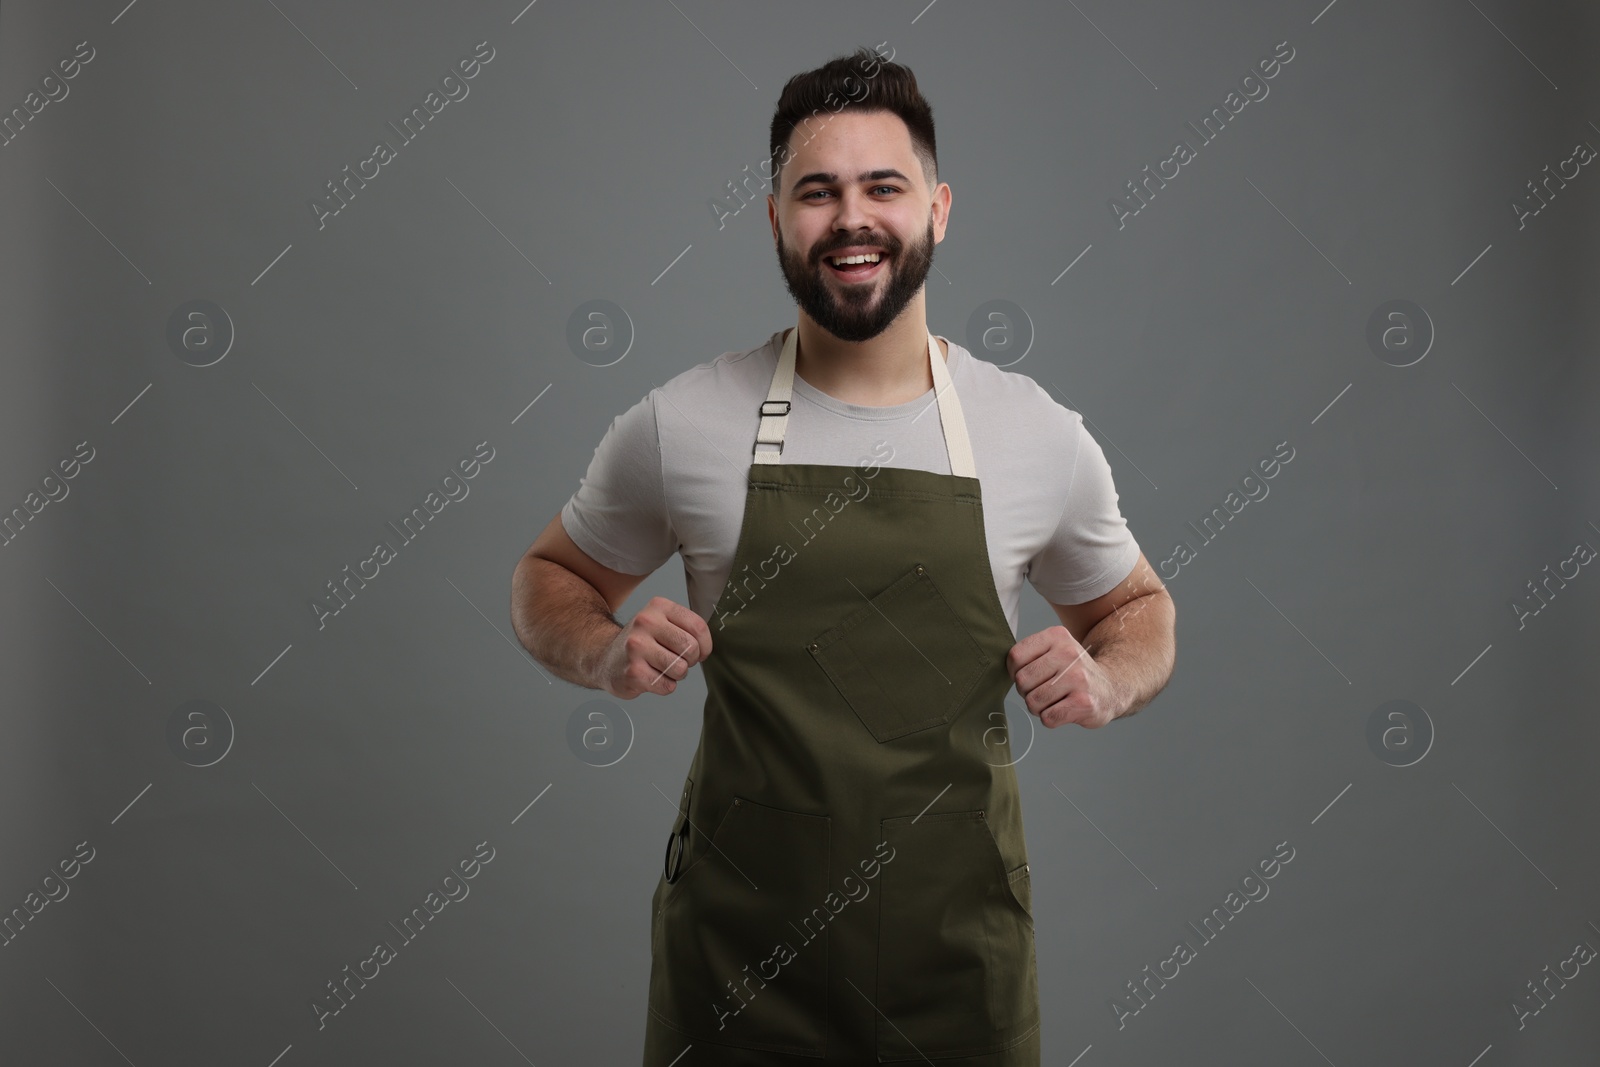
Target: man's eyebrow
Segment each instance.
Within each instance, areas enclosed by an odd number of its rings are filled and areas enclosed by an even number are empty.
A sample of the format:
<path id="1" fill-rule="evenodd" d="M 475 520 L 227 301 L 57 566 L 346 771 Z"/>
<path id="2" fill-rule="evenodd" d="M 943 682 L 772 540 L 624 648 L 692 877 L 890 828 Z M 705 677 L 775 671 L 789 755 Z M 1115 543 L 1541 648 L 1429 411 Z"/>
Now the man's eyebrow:
<path id="1" fill-rule="evenodd" d="M 909 179 L 901 172 L 892 168 L 884 168 L 861 173 L 856 177 L 858 182 L 878 181 L 893 178 L 909 183 Z M 837 184 L 839 180 L 838 174 L 830 172 L 812 172 L 801 177 L 795 182 L 793 188 L 798 188 L 812 183 Z"/>

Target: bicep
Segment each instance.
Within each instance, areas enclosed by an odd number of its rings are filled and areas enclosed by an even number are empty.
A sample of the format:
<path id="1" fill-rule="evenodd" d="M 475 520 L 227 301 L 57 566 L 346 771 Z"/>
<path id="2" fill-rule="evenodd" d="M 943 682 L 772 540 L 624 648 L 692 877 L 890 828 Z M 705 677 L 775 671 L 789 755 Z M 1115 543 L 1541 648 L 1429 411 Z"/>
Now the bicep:
<path id="1" fill-rule="evenodd" d="M 679 547 L 667 510 L 652 397 L 648 395 L 615 419 L 600 441 L 578 488 L 528 552 L 556 562 L 589 581 L 605 598 L 613 612 L 640 583 L 663 564 Z"/>
<path id="2" fill-rule="evenodd" d="M 1070 414 L 1060 451 L 1071 458 L 1054 475 L 1049 491 L 1061 503 L 1055 524 L 1028 562 L 1027 577 L 1038 593 L 1060 613 L 1063 608 L 1075 609 L 1069 614 L 1091 626 L 1122 603 L 1122 586 L 1149 570 L 1139 546 L 1120 511 L 1113 475 L 1102 451 L 1076 414 Z"/>
<path id="3" fill-rule="evenodd" d="M 525 558 L 538 558 L 560 565 L 586 581 L 597 590 L 613 614 L 648 575 L 623 573 L 606 566 L 589 555 L 568 535 L 558 513 L 537 537 L 525 554 Z"/>
<path id="4" fill-rule="evenodd" d="M 1109 591 L 1088 601 L 1077 604 L 1050 604 L 1065 628 L 1082 644 L 1087 634 L 1101 621 L 1126 603 L 1140 596 L 1164 592 L 1164 585 L 1141 551 L 1133 568 L 1127 576 Z"/>

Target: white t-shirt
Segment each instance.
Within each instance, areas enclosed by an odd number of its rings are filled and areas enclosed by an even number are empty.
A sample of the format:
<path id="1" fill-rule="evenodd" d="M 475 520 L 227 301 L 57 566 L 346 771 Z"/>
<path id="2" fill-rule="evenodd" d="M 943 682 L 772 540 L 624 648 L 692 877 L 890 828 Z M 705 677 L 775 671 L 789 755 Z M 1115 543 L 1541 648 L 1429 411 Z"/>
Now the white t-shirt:
<path id="1" fill-rule="evenodd" d="M 722 355 L 680 373 L 613 420 L 561 517 L 566 533 L 591 557 L 615 571 L 649 575 L 677 552 L 683 557 L 690 608 L 709 620 L 730 572 L 742 522 L 760 405 L 767 395 L 783 339 L 782 329 L 758 347 Z M 1032 379 L 971 356 L 963 347 L 939 335 L 949 345 L 947 364 L 965 416 L 982 497 L 985 535 L 999 600 L 1016 636 L 1021 585 L 1024 578 L 1051 604 L 1079 604 L 1108 592 L 1129 575 L 1141 551 L 1121 514 L 1109 464 L 1078 413 L 1059 404 Z M 894 449 L 879 465 L 951 473 L 933 388 L 906 404 L 877 407 L 847 403 L 822 392 L 796 374 L 781 462 L 854 466 Z"/>

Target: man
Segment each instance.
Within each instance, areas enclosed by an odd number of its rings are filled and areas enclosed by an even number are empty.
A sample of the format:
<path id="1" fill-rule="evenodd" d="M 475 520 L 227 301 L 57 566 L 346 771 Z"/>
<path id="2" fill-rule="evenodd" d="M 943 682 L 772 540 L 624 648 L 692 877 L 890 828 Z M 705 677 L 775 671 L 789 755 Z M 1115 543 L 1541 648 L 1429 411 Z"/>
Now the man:
<path id="1" fill-rule="evenodd" d="M 577 492 L 530 548 L 513 575 L 513 624 L 528 651 L 564 679 L 623 698 L 671 692 L 699 664 L 708 689 L 699 747 L 687 775 L 652 905 L 652 955 L 644 1064 L 707 1065 L 858 1064 L 917 1059 L 970 1067 L 1037 1067 L 1040 1031 L 1030 877 L 1003 701 L 1012 685 L 1042 725 L 1098 727 L 1151 701 L 1173 669 L 1173 604 L 1119 515 L 1109 466 L 1080 420 L 1026 376 L 1001 370 L 926 329 L 924 281 L 948 223 L 951 189 L 938 181 L 932 113 L 909 70 L 864 49 L 788 81 L 769 138 L 775 170 L 768 210 L 781 270 L 799 309 L 798 324 L 757 347 L 701 364 L 666 382 L 610 426 Z M 675 550 L 684 556 L 690 606 L 656 596 L 624 624 L 610 614 Z M 1016 641 L 1015 620 L 1024 576 L 1050 601 L 1062 623 Z"/>

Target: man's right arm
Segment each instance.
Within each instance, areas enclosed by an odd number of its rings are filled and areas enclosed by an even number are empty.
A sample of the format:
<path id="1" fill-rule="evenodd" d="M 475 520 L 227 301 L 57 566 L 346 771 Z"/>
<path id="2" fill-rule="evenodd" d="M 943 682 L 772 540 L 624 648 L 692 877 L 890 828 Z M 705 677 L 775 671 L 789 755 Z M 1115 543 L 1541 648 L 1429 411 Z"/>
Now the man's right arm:
<path id="1" fill-rule="evenodd" d="M 527 550 L 513 573 L 511 615 L 516 636 L 532 656 L 564 680 L 626 699 L 645 691 L 669 695 L 689 668 L 710 653 L 710 630 L 694 611 L 658 596 L 625 625 L 613 614 L 647 576 L 616 571 L 594 560 L 569 537 L 558 514 Z"/>

